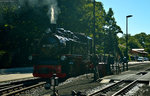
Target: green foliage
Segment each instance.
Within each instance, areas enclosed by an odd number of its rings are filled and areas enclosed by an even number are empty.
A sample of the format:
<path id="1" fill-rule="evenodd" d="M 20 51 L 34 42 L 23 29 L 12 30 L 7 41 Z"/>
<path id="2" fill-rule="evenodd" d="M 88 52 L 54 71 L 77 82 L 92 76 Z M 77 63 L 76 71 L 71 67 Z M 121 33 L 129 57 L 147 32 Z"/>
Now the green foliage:
<path id="1" fill-rule="evenodd" d="M 146 34 L 143 32 L 139 33 L 141 34 L 136 34 L 134 37 L 138 40 L 142 47 L 145 48 L 145 45 L 144 44 L 146 40 Z"/>
<path id="2" fill-rule="evenodd" d="M 130 37 L 128 43 L 130 49 L 138 48 L 142 48 L 141 44 L 139 42 L 136 38 L 132 37 Z"/>
<path id="3" fill-rule="evenodd" d="M 122 58 L 122 53 L 118 45 L 118 42 L 117 33 L 122 33 L 121 28 L 117 25 L 114 17 L 113 16 L 114 14 L 112 9 L 110 8 L 108 12 L 105 17 L 105 24 L 104 28 L 105 32 L 104 45 L 104 51 L 108 54 L 114 54 L 112 55 L 117 57 L 117 54 L 121 56 Z"/>
<path id="4" fill-rule="evenodd" d="M 119 48 L 123 56 L 125 56 L 126 52 L 126 46 L 124 45 L 119 44 Z"/>
<path id="5" fill-rule="evenodd" d="M 150 55 L 149 53 L 147 57 L 150 59 Z"/>
<path id="6" fill-rule="evenodd" d="M 0 56 L 1 56 L 6 53 L 5 51 L 1 50 L 0 51 Z"/>
<path id="7" fill-rule="evenodd" d="M 49 18 L 47 14 L 48 8 L 48 7 L 43 6 L 37 7 L 39 6 L 29 6 L 27 3 L 26 6 L 22 6 L 18 7 L 20 5 L 16 4 L 11 5 L 9 4 L 5 4 L 7 5 L 3 5 L 1 10 L 0 11 L 1 17 L 2 15 L 3 21 L 1 25 L 0 23 L 0 48 L 1 50 L 5 50 L 8 54 L 6 55 L 9 55 L 4 57 L 11 58 L 12 58 L 11 64 L 12 64 L 16 65 L 12 67 L 19 66 L 30 66 L 26 64 L 29 62 L 28 61 L 28 56 L 32 54 L 32 50 L 36 49 L 33 45 L 35 41 L 35 39 L 40 39 L 42 35 L 49 26 Z M 20 65 L 21 64 L 23 65 Z"/>
<path id="8" fill-rule="evenodd" d="M 82 16 L 82 6 L 84 2 L 82 1 L 84 0 L 68 0 L 70 1 L 66 0 L 60 0 L 58 3 L 58 5 L 60 9 L 61 12 L 58 17 L 58 21 L 57 23 L 58 27 L 62 27 L 66 29 L 75 31 L 76 32 L 80 32 L 79 28 L 80 29 L 83 27 L 81 23 L 80 19 Z"/>

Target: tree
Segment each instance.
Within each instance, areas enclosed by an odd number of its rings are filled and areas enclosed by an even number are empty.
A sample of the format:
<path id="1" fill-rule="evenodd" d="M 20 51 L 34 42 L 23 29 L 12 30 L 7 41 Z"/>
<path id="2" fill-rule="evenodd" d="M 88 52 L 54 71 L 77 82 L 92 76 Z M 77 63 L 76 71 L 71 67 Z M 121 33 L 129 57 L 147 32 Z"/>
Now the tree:
<path id="1" fill-rule="evenodd" d="M 129 48 L 130 50 L 136 48 L 142 48 L 142 47 L 138 40 L 132 36 L 128 39 L 130 40 L 128 42 Z"/>
<path id="2" fill-rule="evenodd" d="M 39 39 L 40 39 L 42 35 L 49 26 L 49 18 L 47 14 L 48 8 L 47 6 L 30 6 L 28 2 L 26 2 L 24 6 L 16 7 L 19 5 L 17 4 L 13 5 L 15 6 L 10 7 L 10 3 L 6 4 L 2 10 L 1 8 L 1 12 L 0 14 L 3 16 L 4 22 L 0 25 L 3 26 L 2 32 L 1 30 L 2 37 L 0 41 L 1 44 L 0 49 L 5 51 L 7 51 L 5 52 L 10 54 L 8 56 L 12 58 L 11 60 L 12 60 L 11 62 L 14 67 L 17 66 L 29 66 L 25 64 L 27 64 L 27 60 L 28 56 L 32 53 L 31 51 L 36 47 L 33 47 L 34 40 L 38 38 Z M 3 30 L 4 29 L 6 30 Z"/>
<path id="3" fill-rule="evenodd" d="M 60 0 L 58 3 L 58 5 L 60 9 L 61 13 L 59 14 L 58 19 L 57 25 L 58 27 L 62 27 L 68 30 L 70 30 L 76 32 L 81 32 L 82 27 L 83 27 L 81 22 L 80 19 L 82 15 L 82 6 L 87 2 L 84 0 L 85 1 L 81 0 L 68 0 L 70 1 L 66 0 Z"/>
<path id="4" fill-rule="evenodd" d="M 116 53 L 119 53 L 117 54 L 122 55 L 118 46 L 118 42 L 117 33 L 122 33 L 121 28 L 117 25 L 114 17 L 113 16 L 114 14 L 112 9 L 110 8 L 105 18 L 106 22 L 105 27 L 106 25 L 105 40 L 105 46 L 104 44 L 105 49 L 104 49 L 107 54 L 113 54 L 115 56 Z"/>
<path id="5" fill-rule="evenodd" d="M 134 37 L 138 40 L 142 47 L 145 48 L 145 44 L 147 35 L 143 32 L 139 33 L 141 34 L 136 34 Z"/>

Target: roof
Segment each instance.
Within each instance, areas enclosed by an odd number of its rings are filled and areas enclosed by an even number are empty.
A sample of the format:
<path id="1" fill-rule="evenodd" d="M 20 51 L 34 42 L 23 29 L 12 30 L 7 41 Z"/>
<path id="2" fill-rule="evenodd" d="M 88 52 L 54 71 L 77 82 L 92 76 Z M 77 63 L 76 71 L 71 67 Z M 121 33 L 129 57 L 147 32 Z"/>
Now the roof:
<path id="1" fill-rule="evenodd" d="M 143 50 L 145 49 L 140 48 L 142 49 L 132 49 L 132 52 L 137 53 L 143 54 L 147 54 L 149 53 Z"/>
<path id="2" fill-rule="evenodd" d="M 144 51 L 144 49 L 132 49 L 132 51 Z"/>

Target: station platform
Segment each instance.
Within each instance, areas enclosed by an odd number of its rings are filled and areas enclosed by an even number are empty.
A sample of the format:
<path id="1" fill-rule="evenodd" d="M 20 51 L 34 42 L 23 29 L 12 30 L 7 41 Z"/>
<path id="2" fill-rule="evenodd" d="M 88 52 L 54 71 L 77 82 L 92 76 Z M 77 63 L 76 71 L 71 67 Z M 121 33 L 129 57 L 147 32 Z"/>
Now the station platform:
<path id="1" fill-rule="evenodd" d="M 16 68 L 4 69 L 0 69 L 0 82 L 4 82 L 9 81 L 20 79 L 28 78 L 32 78 L 33 77 L 32 72 L 33 72 L 33 68 L 31 67 L 26 67 L 24 68 Z"/>
<path id="2" fill-rule="evenodd" d="M 33 77 L 32 73 L 25 73 L 21 74 L 10 74 L 0 75 L 0 82 L 4 82 L 14 80 L 20 79 L 29 78 Z"/>

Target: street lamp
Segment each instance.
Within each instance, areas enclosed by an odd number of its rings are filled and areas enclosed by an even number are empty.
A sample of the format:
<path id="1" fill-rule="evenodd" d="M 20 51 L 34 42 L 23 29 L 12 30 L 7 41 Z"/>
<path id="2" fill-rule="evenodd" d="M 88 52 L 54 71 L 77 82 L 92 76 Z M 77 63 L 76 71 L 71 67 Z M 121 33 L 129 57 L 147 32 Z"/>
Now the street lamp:
<path id="1" fill-rule="evenodd" d="M 128 15 L 127 17 L 126 15 L 126 70 L 128 70 L 128 18 L 132 17 L 132 15 Z"/>

